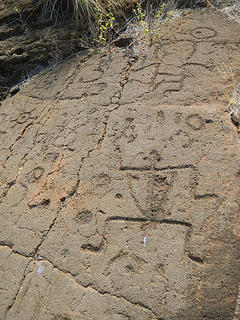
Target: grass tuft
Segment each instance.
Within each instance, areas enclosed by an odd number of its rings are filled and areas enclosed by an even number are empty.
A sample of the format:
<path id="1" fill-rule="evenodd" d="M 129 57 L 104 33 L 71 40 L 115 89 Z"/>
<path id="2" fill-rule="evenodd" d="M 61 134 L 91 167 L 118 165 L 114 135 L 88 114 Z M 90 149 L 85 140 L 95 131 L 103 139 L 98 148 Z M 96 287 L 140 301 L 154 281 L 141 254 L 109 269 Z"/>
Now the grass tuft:
<path id="1" fill-rule="evenodd" d="M 32 0 L 32 11 L 41 8 L 42 14 L 52 19 L 57 19 L 64 13 L 70 15 L 80 24 L 89 23 L 96 19 L 101 13 L 103 15 L 110 11 L 115 14 L 119 11 L 124 10 L 130 4 L 136 3 L 138 0 L 110 0 L 106 1 L 102 0 L 36 0 L 38 1 Z"/>

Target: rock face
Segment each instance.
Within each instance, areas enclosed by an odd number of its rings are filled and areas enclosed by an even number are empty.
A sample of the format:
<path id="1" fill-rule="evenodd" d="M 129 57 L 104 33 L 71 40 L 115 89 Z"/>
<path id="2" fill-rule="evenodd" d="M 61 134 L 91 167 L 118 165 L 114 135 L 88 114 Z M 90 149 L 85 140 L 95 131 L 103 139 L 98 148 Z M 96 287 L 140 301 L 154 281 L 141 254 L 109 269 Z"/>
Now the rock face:
<path id="1" fill-rule="evenodd" d="M 123 51 L 103 56 L 84 56 L 66 61 L 54 70 L 40 74 L 13 97 L 5 100 L 0 109 L 1 132 L 0 257 L 0 319 L 111 320 L 229 320 L 234 318 L 240 274 L 239 256 L 240 242 L 239 204 L 240 148 L 237 128 L 231 123 L 226 104 L 228 91 L 233 90 L 232 75 L 236 78 L 240 71 L 239 38 L 240 26 L 213 12 L 199 11 L 185 16 L 162 29 L 162 40 L 141 57 L 134 57 Z"/>
<path id="2" fill-rule="evenodd" d="M 41 70 L 45 67 L 57 63 L 62 59 L 81 49 L 80 35 L 76 26 L 73 27 L 71 21 L 62 21 L 54 22 L 49 21 L 37 10 L 33 10 L 32 0 L 2 0 L 0 4 L 0 39 L 1 43 L 0 54 L 0 100 L 5 97 L 6 93 L 10 90 L 12 86 L 20 82 L 24 81 Z"/>

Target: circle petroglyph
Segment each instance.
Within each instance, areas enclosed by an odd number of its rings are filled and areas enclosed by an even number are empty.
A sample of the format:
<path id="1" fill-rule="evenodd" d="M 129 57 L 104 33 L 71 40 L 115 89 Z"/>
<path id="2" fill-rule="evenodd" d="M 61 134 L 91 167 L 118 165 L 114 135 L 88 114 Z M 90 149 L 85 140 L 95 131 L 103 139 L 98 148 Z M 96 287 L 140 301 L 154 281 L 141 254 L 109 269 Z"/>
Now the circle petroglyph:
<path id="1" fill-rule="evenodd" d="M 186 120 L 186 124 L 192 129 L 195 130 L 199 130 L 203 129 L 205 125 L 203 120 L 201 116 L 197 114 L 195 114 L 187 116 Z"/>
<path id="2" fill-rule="evenodd" d="M 30 119 L 31 114 L 29 112 L 25 112 L 23 113 L 18 117 L 17 122 L 18 124 L 22 124 Z"/>
<path id="3" fill-rule="evenodd" d="M 217 36 L 217 32 L 214 29 L 205 27 L 200 27 L 193 29 L 191 32 L 191 34 L 194 38 L 199 39 L 206 39 L 213 38 Z"/>
<path id="4" fill-rule="evenodd" d="M 91 211 L 87 210 L 82 210 L 84 211 L 79 211 L 76 215 L 75 217 L 75 221 L 81 224 L 86 224 L 90 223 L 93 217 L 93 213 Z"/>
<path id="5" fill-rule="evenodd" d="M 38 181 L 42 177 L 44 173 L 44 169 L 41 167 L 39 166 L 35 168 L 27 175 L 27 178 L 28 182 L 32 183 Z"/>

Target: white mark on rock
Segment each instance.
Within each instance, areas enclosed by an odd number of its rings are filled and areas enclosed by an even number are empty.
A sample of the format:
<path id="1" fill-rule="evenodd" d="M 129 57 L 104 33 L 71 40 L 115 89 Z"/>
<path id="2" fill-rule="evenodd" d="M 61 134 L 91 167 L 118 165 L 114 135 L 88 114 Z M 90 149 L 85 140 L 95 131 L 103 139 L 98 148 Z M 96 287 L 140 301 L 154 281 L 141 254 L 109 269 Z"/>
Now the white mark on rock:
<path id="1" fill-rule="evenodd" d="M 233 320 L 239 320 L 240 318 L 240 284 L 239 282 L 239 287 L 237 300 L 236 305 L 235 311 L 235 315 Z"/>
<path id="2" fill-rule="evenodd" d="M 44 269 L 45 268 L 41 265 L 40 261 L 38 264 L 37 273 L 39 275 L 43 273 Z"/>
<path id="3" fill-rule="evenodd" d="M 143 240 L 143 246 L 146 247 L 147 241 L 147 237 L 145 236 Z"/>

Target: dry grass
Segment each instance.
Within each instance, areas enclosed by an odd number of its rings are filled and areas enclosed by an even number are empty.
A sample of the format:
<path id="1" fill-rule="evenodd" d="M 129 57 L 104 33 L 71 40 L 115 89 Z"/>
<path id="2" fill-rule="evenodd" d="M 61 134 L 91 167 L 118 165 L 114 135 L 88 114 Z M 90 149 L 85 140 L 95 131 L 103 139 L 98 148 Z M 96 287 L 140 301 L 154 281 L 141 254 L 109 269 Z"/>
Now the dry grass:
<path id="1" fill-rule="evenodd" d="M 131 47 L 136 55 L 138 55 L 146 50 L 148 46 L 153 44 L 159 40 L 161 35 L 161 29 L 162 25 L 170 22 L 180 16 L 182 12 L 181 10 L 171 10 L 176 7 L 174 6 L 170 3 L 162 3 L 161 5 L 152 7 L 152 5 L 146 6 L 145 11 L 139 4 L 134 11 L 135 16 L 127 25 L 125 33 L 126 36 L 132 38 L 133 40 Z"/>
<path id="2" fill-rule="evenodd" d="M 228 103 L 229 109 L 229 111 L 232 111 L 239 102 L 237 103 L 235 95 L 236 88 L 238 88 L 240 83 L 240 75 L 238 75 L 234 73 L 230 64 L 223 61 L 218 69 L 218 70 L 220 78 L 223 79 L 224 83 L 225 83 L 226 87 L 225 91 L 223 95 L 224 101 Z"/>
<path id="3" fill-rule="evenodd" d="M 129 4 L 133 4 L 137 2 L 137 0 L 110 0 L 106 1 L 102 0 L 36 0 L 38 1 L 32 0 L 32 12 L 36 11 L 37 9 L 41 9 L 42 14 L 47 17 L 57 20 L 61 16 L 63 12 L 68 15 L 71 15 L 74 20 L 81 24 L 89 23 L 96 19 L 100 14 L 105 14 L 110 11 L 115 14 L 119 11 L 124 11 Z"/>
<path id="4" fill-rule="evenodd" d="M 76 21 L 81 24 L 91 23 L 94 19 L 95 21 L 100 14 L 105 14 L 110 11 L 115 16 L 122 16 L 126 14 L 129 18 L 129 8 L 132 8 L 138 4 L 145 8 L 151 8 L 155 9 L 160 7 L 165 2 L 168 11 L 177 9 L 201 7 L 208 6 L 221 7 L 226 0 L 29 0 L 32 4 L 32 12 L 36 11 L 36 9 L 41 9 L 42 14 L 44 17 L 57 20 L 63 13 L 69 15 Z M 231 0 L 233 11 L 238 6 L 233 3 L 238 3 L 240 0 Z M 17 0 L 16 5 L 23 1 L 21 0 Z"/>
<path id="5" fill-rule="evenodd" d="M 240 1 L 238 0 L 234 0 L 236 1 L 232 1 L 231 5 L 224 7 L 221 11 L 227 15 L 229 19 L 233 20 L 239 23 L 240 23 Z"/>

